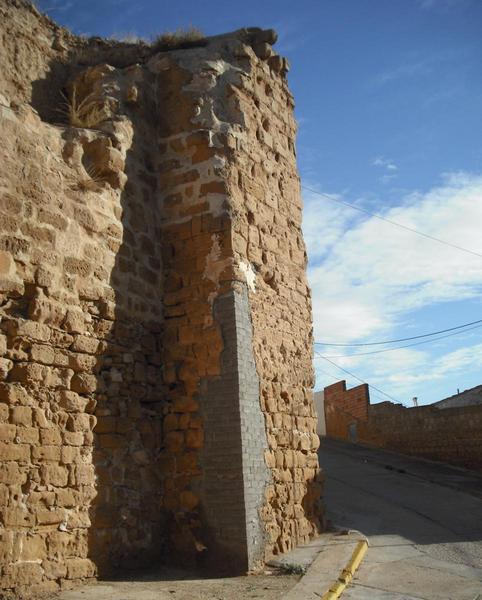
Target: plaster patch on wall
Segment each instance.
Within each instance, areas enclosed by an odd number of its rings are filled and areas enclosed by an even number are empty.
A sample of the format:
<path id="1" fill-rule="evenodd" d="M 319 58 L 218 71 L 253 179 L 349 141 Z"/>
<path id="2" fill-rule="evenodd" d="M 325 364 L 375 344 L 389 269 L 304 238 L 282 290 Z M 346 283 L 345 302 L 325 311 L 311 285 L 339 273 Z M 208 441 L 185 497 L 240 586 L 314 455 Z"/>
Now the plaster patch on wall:
<path id="1" fill-rule="evenodd" d="M 218 234 L 214 234 L 211 236 L 212 244 L 211 249 L 206 258 L 206 262 L 203 277 L 211 281 L 216 285 L 215 290 L 208 295 L 208 302 L 212 304 L 217 295 L 218 291 L 220 287 L 219 282 L 220 276 L 224 269 L 232 263 L 232 259 L 229 257 L 221 260 L 222 250 L 220 242 L 220 238 Z"/>
<path id="2" fill-rule="evenodd" d="M 256 282 L 256 274 L 252 267 L 251 263 L 246 263 L 241 261 L 239 265 L 240 270 L 244 273 L 248 287 L 254 294 L 256 291 L 255 280 Z"/>
<path id="3" fill-rule="evenodd" d="M 206 198 L 206 199 L 209 204 L 209 209 L 211 213 L 214 217 L 218 217 L 222 215 L 225 211 L 225 206 L 227 203 L 227 196 L 222 194 L 213 193 L 209 193 Z"/>

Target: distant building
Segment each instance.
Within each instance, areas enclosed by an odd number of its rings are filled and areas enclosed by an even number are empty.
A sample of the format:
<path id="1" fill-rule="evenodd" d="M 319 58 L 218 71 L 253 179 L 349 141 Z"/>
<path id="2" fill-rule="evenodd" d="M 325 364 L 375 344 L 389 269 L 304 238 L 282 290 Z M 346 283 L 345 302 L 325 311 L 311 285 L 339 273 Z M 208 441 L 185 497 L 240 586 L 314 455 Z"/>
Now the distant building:
<path id="1" fill-rule="evenodd" d="M 432 404 L 433 407 L 440 409 L 464 407 L 467 406 L 482 405 L 482 385 L 480 385 L 475 387 L 454 395 Z"/>

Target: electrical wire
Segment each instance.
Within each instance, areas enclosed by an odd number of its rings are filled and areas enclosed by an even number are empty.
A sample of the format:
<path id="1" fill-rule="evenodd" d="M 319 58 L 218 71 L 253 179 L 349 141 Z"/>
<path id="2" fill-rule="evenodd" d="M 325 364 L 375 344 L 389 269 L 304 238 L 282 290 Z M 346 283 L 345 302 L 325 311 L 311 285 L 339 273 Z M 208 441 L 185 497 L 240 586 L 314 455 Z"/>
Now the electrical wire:
<path id="1" fill-rule="evenodd" d="M 357 347 L 366 346 L 383 345 L 391 343 L 397 343 L 417 339 L 434 336 L 439 334 L 464 328 L 475 324 L 482 323 L 482 319 L 471 322 L 442 330 L 426 334 L 392 340 L 389 340 L 377 342 L 357 343 L 351 344 L 331 343 L 319 342 L 314 342 L 315 345 L 331 346 L 342 347 Z"/>
<path id="2" fill-rule="evenodd" d="M 322 373 L 327 376 L 336 381 L 340 381 L 339 377 L 335 376 L 324 370 L 319 367 L 318 366 L 316 370 Z M 370 395 L 383 401 L 384 401 L 384 398 L 383 398 L 377 394 L 375 394 L 371 392 Z"/>
<path id="3" fill-rule="evenodd" d="M 436 237 L 407 226 L 372 212 L 360 207 L 318 191 L 304 185 L 300 186 L 306 190 L 337 203 L 341 204 L 395 226 L 426 238 L 470 254 L 482 258 L 482 254 Z"/>
<path id="4" fill-rule="evenodd" d="M 328 362 L 342 371 L 353 377 L 362 383 L 367 384 L 367 382 L 363 380 L 353 373 L 345 369 L 334 362 L 328 358 L 315 351 L 315 354 L 324 360 Z M 368 384 L 369 386 L 390 399 L 394 402 L 400 404 L 400 402 L 388 394 L 383 391 L 372 384 Z"/>
<path id="5" fill-rule="evenodd" d="M 395 351 L 401 349 L 412 347 L 424 344 L 431 343 L 443 339 L 464 333 L 482 327 L 482 324 L 469 328 L 462 331 L 459 331 L 432 339 L 396 347 L 394 348 L 388 348 L 380 350 L 366 352 L 346 355 L 324 355 L 330 358 L 347 358 L 377 354 L 387 352 Z"/>

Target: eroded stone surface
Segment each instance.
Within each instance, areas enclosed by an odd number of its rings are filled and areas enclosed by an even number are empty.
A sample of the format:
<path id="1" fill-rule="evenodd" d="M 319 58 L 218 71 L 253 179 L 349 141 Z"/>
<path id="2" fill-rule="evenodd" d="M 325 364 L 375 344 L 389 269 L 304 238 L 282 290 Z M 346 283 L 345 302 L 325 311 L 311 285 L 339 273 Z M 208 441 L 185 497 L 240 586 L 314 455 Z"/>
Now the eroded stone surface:
<path id="1" fill-rule="evenodd" d="M 301 231 L 301 205 L 294 149 L 293 102 L 285 81 L 286 61 L 273 53 L 274 32 L 250 29 L 208 39 L 201 47 L 156 54 L 147 47 L 77 39 L 19 0 L 2 0 L 0 12 L 9 34 L 3 38 L 6 60 L 0 69 L 4 88 L 0 109 L 1 146 L 0 247 L 0 434 L 1 588 L 17 593 L 54 592 L 93 577 L 99 572 L 169 556 L 222 558 L 234 570 L 247 570 L 315 535 L 322 519 L 312 387 L 310 294 L 305 278 L 306 256 Z M 74 89 L 77 103 L 92 107 L 83 127 L 69 125 L 59 112 L 63 92 L 72 100 Z"/>

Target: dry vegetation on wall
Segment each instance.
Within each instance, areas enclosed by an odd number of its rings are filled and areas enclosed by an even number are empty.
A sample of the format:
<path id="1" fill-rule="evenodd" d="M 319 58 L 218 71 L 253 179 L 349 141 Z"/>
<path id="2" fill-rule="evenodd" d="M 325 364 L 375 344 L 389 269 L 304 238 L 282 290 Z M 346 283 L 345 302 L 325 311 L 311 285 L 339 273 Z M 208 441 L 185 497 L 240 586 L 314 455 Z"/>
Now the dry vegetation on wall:
<path id="1" fill-rule="evenodd" d="M 108 103 L 104 100 L 95 94 L 89 94 L 83 98 L 79 98 L 76 85 L 73 85 L 70 94 L 62 94 L 65 100 L 63 109 L 61 109 L 61 113 L 66 114 L 70 126 L 81 128 L 96 128 L 114 115 Z"/>
<path id="2" fill-rule="evenodd" d="M 193 26 L 185 28 L 179 28 L 178 30 L 171 32 L 164 32 L 154 37 L 151 43 L 151 46 L 154 52 L 169 51 L 174 50 L 185 49 L 202 46 L 207 44 L 207 38 L 201 30 Z"/>

